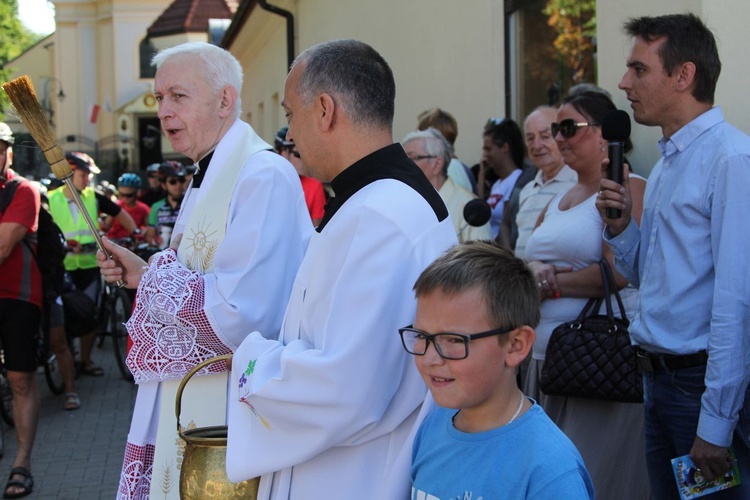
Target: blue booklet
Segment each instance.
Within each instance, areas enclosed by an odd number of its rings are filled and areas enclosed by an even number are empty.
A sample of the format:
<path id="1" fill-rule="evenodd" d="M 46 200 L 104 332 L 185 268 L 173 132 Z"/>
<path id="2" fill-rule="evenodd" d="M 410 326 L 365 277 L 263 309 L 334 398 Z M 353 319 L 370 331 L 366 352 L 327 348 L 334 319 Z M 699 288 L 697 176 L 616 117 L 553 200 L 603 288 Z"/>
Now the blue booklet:
<path id="1" fill-rule="evenodd" d="M 700 471 L 695 465 L 688 454 L 671 460 L 673 469 L 681 499 L 686 500 L 698 498 L 711 493 L 733 487 L 739 485 L 741 482 L 738 465 L 732 448 L 729 449 L 733 465 L 731 469 L 724 475 L 709 482 L 704 479 Z"/>

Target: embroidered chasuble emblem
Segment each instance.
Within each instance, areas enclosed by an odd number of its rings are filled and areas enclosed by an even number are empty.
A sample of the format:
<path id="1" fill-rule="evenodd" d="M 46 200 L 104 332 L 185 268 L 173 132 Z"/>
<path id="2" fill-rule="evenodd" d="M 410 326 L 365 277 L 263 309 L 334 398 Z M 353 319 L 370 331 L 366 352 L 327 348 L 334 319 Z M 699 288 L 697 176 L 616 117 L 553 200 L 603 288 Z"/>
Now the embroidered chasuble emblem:
<path id="1" fill-rule="evenodd" d="M 213 268 L 213 260 L 220 242 L 216 240 L 219 232 L 213 228 L 210 222 L 204 217 L 201 223 L 196 228 L 187 228 L 183 238 L 186 239 L 185 265 L 189 268 L 201 272 Z"/>
<path id="2" fill-rule="evenodd" d="M 271 425 L 265 418 L 261 416 L 250 402 L 247 396 L 247 390 L 242 391 L 248 380 L 248 376 L 250 376 L 254 373 L 255 365 L 257 360 L 250 360 L 247 368 L 241 376 L 239 380 L 239 387 L 241 395 L 239 400 L 250 408 L 254 415 L 259 419 L 263 426 L 270 430 L 272 429 Z"/>

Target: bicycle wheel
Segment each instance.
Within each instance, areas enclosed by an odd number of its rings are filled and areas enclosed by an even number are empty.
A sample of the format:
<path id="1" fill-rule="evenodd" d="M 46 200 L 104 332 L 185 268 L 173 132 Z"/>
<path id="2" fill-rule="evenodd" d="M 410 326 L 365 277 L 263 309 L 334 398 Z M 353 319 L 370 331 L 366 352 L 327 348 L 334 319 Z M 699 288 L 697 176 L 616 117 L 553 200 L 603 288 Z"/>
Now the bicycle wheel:
<path id="1" fill-rule="evenodd" d="M 109 318 L 109 331 L 113 339 L 114 352 L 120 373 L 124 379 L 130 382 L 135 381 L 125 362 L 127 353 L 128 334 L 124 324 L 129 319 L 132 309 L 132 300 L 127 291 L 118 288 L 115 292 L 115 296 Z"/>
<path id="2" fill-rule="evenodd" d="M 64 383 L 56 355 L 48 351 L 44 356 L 43 361 L 45 380 L 51 392 L 56 395 L 61 394 L 64 390 Z"/>
<path id="3" fill-rule="evenodd" d="M 0 421 L 0 457 L 1 459 L 4 455 L 4 427 Z"/>
<path id="4" fill-rule="evenodd" d="M 98 348 L 102 348 L 104 344 L 105 338 L 110 332 L 109 329 L 109 323 L 111 314 L 109 314 L 109 310 L 111 300 L 110 297 L 111 291 L 110 286 L 102 281 L 100 284 L 99 299 L 99 303 L 97 309 L 98 328 L 97 329 L 97 339 L 96 344 Z"/>
<path id="5" fill-rule="evenodd" d="M 0 375 L 0 417 L 5 423 L 11 427 L 14 427 L 14 422 L 12 409 L 13 405 L 13 396 L 10 384 L 4 373 L 4 369 L 1 377 Z"/>

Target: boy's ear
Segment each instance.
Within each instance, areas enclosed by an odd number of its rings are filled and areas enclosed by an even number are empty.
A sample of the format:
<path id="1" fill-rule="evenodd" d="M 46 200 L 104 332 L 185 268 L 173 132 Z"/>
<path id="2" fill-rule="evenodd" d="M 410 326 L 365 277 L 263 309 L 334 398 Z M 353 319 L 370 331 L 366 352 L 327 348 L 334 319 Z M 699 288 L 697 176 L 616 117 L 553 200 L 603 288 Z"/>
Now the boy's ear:
<path id="1" fill-rule="evenodd" d="M 518 366 L 528 357 L 536 337 L 534 329 L 528 326 L 524 325 L 509 334 L 509 338 L 506 345 L 507 349 L 507 354 L 505 360 L 506 365 L 514 368 Z"/>

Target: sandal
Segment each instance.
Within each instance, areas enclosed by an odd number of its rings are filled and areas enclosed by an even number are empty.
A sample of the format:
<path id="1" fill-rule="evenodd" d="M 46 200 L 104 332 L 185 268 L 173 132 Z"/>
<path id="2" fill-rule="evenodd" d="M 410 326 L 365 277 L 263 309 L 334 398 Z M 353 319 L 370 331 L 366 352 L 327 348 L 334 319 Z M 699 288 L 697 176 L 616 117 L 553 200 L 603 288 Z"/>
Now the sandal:
<path id="1" fill-rule="evenodd" d="M 87 361 L 89 362 L 79 364 L 79 373 L 89 376 L 96 377 L 100 377 L 104 375 L 103 369 L 95 364 L 91 361 Z"/>
<path id="2" fill-rule="evenodd" d="M 24 497 L 32 493 L 34 483 L 32 475 L 26 467 L 14 467 L 10 472 L 10 476 L 5 488 L 4 494 L 4 498 L 19 498 Z M 17 492 L 11 493 L 7 490 L 14 487 L 17 488 L 21 488 L 21 490 Z M 23 480 L 13 479 L 13 476 L 22 476 Z"/>
<path id="3" fill-rule="evenodd" d="M 81 405 L 80 399 L 77 393 L 72 392 L 68 393 L 65 393 L 65 399 L 63 407 L 64 411 L 70 411 L 79 409 Z"/>

